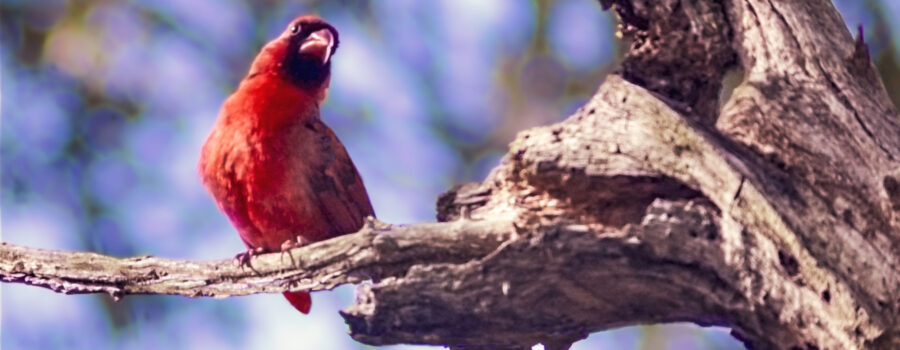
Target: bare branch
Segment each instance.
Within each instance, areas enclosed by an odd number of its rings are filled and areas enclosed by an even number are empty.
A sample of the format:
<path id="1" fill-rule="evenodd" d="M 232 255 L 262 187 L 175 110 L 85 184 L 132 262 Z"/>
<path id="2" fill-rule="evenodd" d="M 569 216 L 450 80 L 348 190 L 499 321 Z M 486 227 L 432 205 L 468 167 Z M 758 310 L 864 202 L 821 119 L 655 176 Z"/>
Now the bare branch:
<path id="1" fill-rule="evenodd" d="M 326 290 L 341 284 L 384 278 L 400 274 L 418 261 L 424 260 L 447 263 L 466 261 L 488 254 L 509 237 L 508 220 L 461 221 L 404 226 L 367 227 L 356 233 L 294 249 L 287 253 L 275 253 L 259 255 L 252 260 L 250 268 L 239 266 L 232 260 L 200 262 L 144 256 L 122 259 L 94 253 L 53 251 L 24 247 L 6 243 L 0 244 L 0 279 L 5 282 L 17 282 L 43 287 L 65 294 L 106 293 L 116 298 L 129 294 L 166 294 L 193 297 L 209 296 L 218 298 L 259 293 L 273 293 L 291 290 Z"/>

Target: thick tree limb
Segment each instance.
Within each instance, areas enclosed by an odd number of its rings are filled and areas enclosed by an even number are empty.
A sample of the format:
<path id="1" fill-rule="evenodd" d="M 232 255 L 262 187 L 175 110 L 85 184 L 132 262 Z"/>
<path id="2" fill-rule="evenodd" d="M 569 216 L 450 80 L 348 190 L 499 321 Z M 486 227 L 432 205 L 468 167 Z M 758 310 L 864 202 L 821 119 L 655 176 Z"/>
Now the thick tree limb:
<path id="1" fill-rule="evenodd" d="M 620 13 L 624 32 L 635 39 L 618 76 L 610 76 L 590 103 L 563 123 L 524 132 L 513 144 L 507 160 L 481 185 L 469 185 L 445 197 L 438 217 L 452 219 L 457 208 L 487 216 L 508 210 L 517 212 L 516 226 L 530 239 L 511 242 L 490 261 L 413 275 L 392 284 L 380 283 L 366 289 L 360 307 L 348 311 L 356 338 L 372 343 L 423 341 L 425 332 L 450 343 L 508 345 L 524 337 L 523 344 L 558 335 L 573 335 L 628 324 L 677 320 L 726 325 L 752 347 L 815 349 L 892 348 L 897 332 L 898 243 L 900 120 L 866 57 L 864 42 L 854 43 L 828 1 L 608 1 Z M 723 103 L 716 102 L 718 83 L 733 63 L 741 63 L 744 80 Z M 406 289 L 430 296 L 412 314 L 396 310 Z M 578 240 L 553 228 L 569 223 L 583 225 L 595 241 L 566 245 Z M 524 286 L 516 299 L 500 299 L 496 285 Z M 661 218 L 694 225 L 687 233 L 669 223 L 658 230 L 651 224 Z M 697 225 L 685 202 L 702 209 L 711 225 Z M 525 268 L 527 272 L 512 274 L 497 266 Z M 636 245 L 636 256 L 623 252 L 629 241 Z M 428 316 L 430 332 L 422 331 L 422 313 Z"/>
<path id="2" fill-rule="evenodd" d="M 327 289 L 341 283 L 373 282 L 360 288 L 357 303 L 343 312 L 354 338 L 369 344 L 420 343 L 475 348 L 525 348 L 539 341 L 553 349 L 562 349 L 591 332 L 632 324 L 680 321 L 727 326 L 751 347 L 765 349 L 894 349 L 900 342 L 900 272 L 900 119 L 869 62 L 864 42 L 854 42 L 828 0 L 602 0 L 620 15 L 622 32 L 633 44 L 617 74 L 610 75 L 590 102 L 564 122 L 521 132 L 504 161 L 480 184 L 466 184 L 447 193 L 438 201 L 438 223 L 395 227 L 375 232 L 371 229 L 291 251 L 300 268 L 274 253 L 254 260 L 255 272 L 232 267 L 229 261 L 198 263 L 143 257 L 119 260 L 94 254 L 36 251 L 10 245 L 0 246 L 0 278 L 29 283 L 65 292 L 148 293 L 221 296 L 303 289 Z M 719 91 L 726 72 L 735 69 L 744 80 L 731 91 Z"/>

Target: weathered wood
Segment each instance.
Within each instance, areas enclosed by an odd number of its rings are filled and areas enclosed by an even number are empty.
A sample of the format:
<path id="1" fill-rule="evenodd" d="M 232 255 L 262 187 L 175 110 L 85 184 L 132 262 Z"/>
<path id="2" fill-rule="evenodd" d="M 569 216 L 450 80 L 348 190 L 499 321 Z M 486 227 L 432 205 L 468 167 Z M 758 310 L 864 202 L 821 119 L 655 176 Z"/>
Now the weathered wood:
<path id="1" fill-rule="evenodd" d="M 43 287 L 65 294 L 105 293 L 117 298 L 131 294 L 164 294 L 194 297 L 213 297 L 220 298 L 261 293 L 273 293 L 291 290 L 327 290 L 344 283 L 356 283 L 393 276 L 401 273 L 421 260 L 449 263 L 462 262 L 488 254 L 509 237 L 508 220 L 500 218 L 494 220 L 473 221 L 461 220 L 450 223 L 433 223 L 393 226 L 374 221 L 357 233 L 293 249 L 289 252 L 264 254 L 253 257 L 250 266 L 241 266 L 231 259 L 202 262 L 168 259 L 150 256 L 141 256 L 122 259 L 89 252 L 70 252 L 42 250 L 0 242 L 0 279 L 4 282 L 17 282 Z"/>
<path id="2" fill-rule="evenodd" d="M 517 306 L 491 307 L 479 318 L 455 303 L 495 301 L 489 294 L 453 298 L 448 295 L 433 299 L 452 301 L 437 307 L 451 319 L 433 330 L 442 339 L 500 344 L 532 332 L 526 344 L 553 334 L 578 334 L 622 325 L 676 320 L 733 327 L 736 335 L 755 348 L 816 348 L 823 349 L 890 348 L 897 332 L 897 248 L 900 195 L 897 155 L 900 150 L 900 120 L 869 61 L 864 42 L 854 42 L 828 1 L 671 1 L 607 1 L 621 14 L 623 33 L 635 39 L 618 76 L 610 76 L 590 103 L 564 122 L 523 132 L 512 145 L 509 155 L 483 184 L 464 186 L 439 202 L 440 218 L 454 218 L 456 209 L 488 217 L 507 210 L 517 212 L 517 228 L 532 235 L 558 237 L 553 225 L 576 224 L 607 240 L 573 246 L 543 254 L 550 247 L 517 250 L 509 259 L 526 268 L 528 257 L 549 255 L 541 264 L 553 277 L 534 278 L 528 285 L 562 315 L 556 318 L 539 313 L 540 299 L 517 297 Z M 710 206 L 715 229 L 696 230 L 685 236 L 630 237 L 643 248 L 641 269 L 619 267 L 607 261 L 591 266 L 580 249 L 609 247 L 609 236 L 626 237 L 654 217 L 653 206 L 663 200 L 688 200 Z M 380 341 L 393 332 L 398 342 L 422 338 L 410 314 L 386 311 L 395 303 L 388 303 L 383 310 L 362 307 L 350 321 L 366 320 Z M 447 290 L 438 285 L 427 288 L 417 283 L 432 283 L 422 275 L 391 284 L 380 284 L 366 290 L 372 300 L 398 300 L 404 283 L 413 283 L 417 290 Z M 499 284 L 511 274 L 490 269 L 496 275 L 469 276 L 472 267 L 442 272 L 442 279 L 462 284 L 477 278 L 482 286 Z M 713 91 L 730 68 L 743 73 L 743 81 L 721 102 Z M 640 278 L 645 271 L 666 268 L 662 262 L 685 265 L 685 276 L 667 270 L 666 277 Z M 566 277 L 588 286 L 576 301 L 565 297 Z M 598 269 L 617 277 L 613 286 L 591 284 L 590 273 Z M 630 277 L 640 281 L 642 296 L 620 290 Z M 584 300 L 602 300 L 615 307 L 598 312 Z M 527 326 L 504 335 L 498 320 Z M 697 249 L 692 242 L 705 235 L 720 240 Z M 714 275 L 715 289 L 696 281 L 706 275 Z M 576 239 L 568 237 L 543 243 L 553 248 Z M 594 310 L 590 319 L 577 318 L 582 310 Z M 683 211 L 661 215 L 685 220 Z M 475 324 L 477 331 L 448 332 Z M 710 116 L 710 105 L 723 106 Z M 454 327 L 463 314 L 467 322 Z M 612 316 L 617 324 L 600 320 Z M 357 339 L 373 342 L 366 334 Z"/>

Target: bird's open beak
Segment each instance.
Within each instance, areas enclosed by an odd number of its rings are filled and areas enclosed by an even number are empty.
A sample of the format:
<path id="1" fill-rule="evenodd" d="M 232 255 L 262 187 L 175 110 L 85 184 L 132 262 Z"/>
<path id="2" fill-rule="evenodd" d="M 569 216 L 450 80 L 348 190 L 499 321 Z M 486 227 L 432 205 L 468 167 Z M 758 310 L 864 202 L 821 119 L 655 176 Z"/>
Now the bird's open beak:
<path id="1" fill-rule="evenodd" d="M 322 64 L 326 64 L 329 60 L 332 52 L 332 48 L 334 44 L 334 37 L 329 29 L 321 29 L 310 34 L 301 45 L 299 51 L 302 54 L 307 54 L 316 56 L 321 58 Z"/>

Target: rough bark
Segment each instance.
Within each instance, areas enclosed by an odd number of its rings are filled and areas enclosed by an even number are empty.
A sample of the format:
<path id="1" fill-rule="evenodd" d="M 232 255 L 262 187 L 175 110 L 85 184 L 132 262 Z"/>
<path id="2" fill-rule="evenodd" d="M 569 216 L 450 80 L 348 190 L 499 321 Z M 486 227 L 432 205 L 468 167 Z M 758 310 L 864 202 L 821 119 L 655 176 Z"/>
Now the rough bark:
<path id="1" fill-rule="evenodd" d="M 541 341 L 550 349 L 563 349 L 592 332 L 633 324 L 685 321 L 730 327 L 749 347 L 763 349 L 895 349 L 900 340 L 900 273 L 900 119 L 870 61 L 865 43 L 852 37 L 828 0 L 601 0 L 602 6 L 616 10 L 631 47 L 618 71 L 607 78 L 591 101 L 564 122 L 521 132 L 500 165 L 482 183 L 459 186 L 438 200 L 438 223 L 372 229 L 292 251 L 297 268 L 277 254 L 254 259 L 255 273 L 228 266 L 228 261 L 213 263 L 178 262 L 145 257 L 120 260 L 87 253 L 38 252 L 8 245 L 0 246 L 0 277 L 68 292 L 153 293 L 220 296 L 302 289 L 327 289 L 341 283 L 361 283 L 356 304 L 342 312 L 355 339 L 368 344 L 419 343 L 471 348 L 524 348 Z M 722 92 L 722 79 L 730 70 L 743 77 L 737 86 Z"/>

